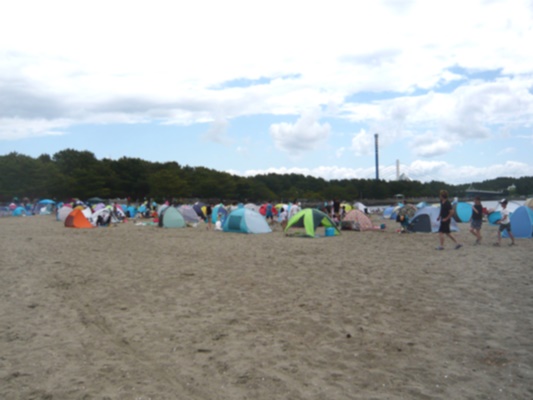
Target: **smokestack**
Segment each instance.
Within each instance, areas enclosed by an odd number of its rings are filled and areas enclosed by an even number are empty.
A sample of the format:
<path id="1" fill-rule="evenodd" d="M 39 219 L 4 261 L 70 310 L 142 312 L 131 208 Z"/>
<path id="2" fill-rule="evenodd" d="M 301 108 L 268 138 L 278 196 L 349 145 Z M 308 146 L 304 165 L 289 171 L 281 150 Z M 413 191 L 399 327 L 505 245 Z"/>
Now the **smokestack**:
<path id="1" fill-rule="evenodd" d="M 375 162 L 376 176 L 376 180 L 379 180 L 379 159 L 378 140 L 378 135 L 377 133 L 374 135 L 375 139 Z"/>
<path id="2" fill-rule="evenodd" d="M 399 181 L 400 179 L 400 163 L 398 159 L 396 162 L 396 180 Z"/>

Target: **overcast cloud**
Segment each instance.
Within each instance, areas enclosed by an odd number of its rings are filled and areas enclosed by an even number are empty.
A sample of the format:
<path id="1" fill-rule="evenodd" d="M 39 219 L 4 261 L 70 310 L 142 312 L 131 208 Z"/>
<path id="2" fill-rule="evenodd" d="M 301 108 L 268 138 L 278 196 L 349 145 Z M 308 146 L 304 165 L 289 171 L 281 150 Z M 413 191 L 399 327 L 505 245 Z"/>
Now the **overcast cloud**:
<path id="1" fill-rule="evenodd" d="M 427 180 L 438 179 L 453 182 L 488 179 L 498 175 L 512 176 L 533 175 L 530 153 L 533 148 L 533 4 L 530 0 L 372 1 L 273 1 L 265 2 L 231 1 L 178 2 L 158 0 L 149 3 L 137 1 L 95 1 L 88 3 L 52 0 L 6 3 L 0 17 L 0 152 L 18 151 L 21 140 L 62 135 L 69 138 L 76 126 L 150 124 L 181 127 L 205 125 L 203 134 L 198 134 L 195 165 L 207 165 L 245 175 L 263 172 L 297 172 L 330 178 L 373 177 L 374 133 L 379 132 L 381 149 L 402 148 L 397 157 L 404 159 L 404 171 L 413 179 Z M 205 141 L 224 147 L 235 146 L 235 156 L 223 163 L 208 165 L 215 157 L 206 153 Z M 383 177 L 396 175 L 392 158 L 383 165 Z M 332 156 L 316 159 L 316 149 L 326 149 Z M 353 168 L 352 157 L 360 157 L 366 164 Z M 248 127 L 240 129 L 237 120 L 247 118 Z M 474 152 L 491 156 L 474 160 Z M 257 143 L 262 155 L 255 155 L 253 143 Z"/>

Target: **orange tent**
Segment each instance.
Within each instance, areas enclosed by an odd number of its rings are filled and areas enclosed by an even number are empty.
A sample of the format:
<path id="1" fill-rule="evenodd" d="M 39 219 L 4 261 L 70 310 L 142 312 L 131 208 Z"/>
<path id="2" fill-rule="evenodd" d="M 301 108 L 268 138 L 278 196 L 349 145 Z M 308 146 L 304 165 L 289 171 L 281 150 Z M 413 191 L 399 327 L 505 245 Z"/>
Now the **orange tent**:
<path id="1" fill-rule="evenodd" d="M 65 227 L 80 228 L 93 228 L 93 226 L 83 213 L 81 209 L 76 208 L 69 214 L 65 220 Z"/>

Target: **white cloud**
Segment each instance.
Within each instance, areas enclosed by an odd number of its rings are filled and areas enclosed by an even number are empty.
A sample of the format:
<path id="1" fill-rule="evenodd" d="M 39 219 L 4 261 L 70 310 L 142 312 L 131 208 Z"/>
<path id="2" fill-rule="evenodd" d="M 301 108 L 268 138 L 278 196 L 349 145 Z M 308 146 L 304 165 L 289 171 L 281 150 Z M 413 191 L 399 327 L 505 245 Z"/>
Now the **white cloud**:
<path id="1" fill-rule="evenodd" d="M 425 135 L 416 137 L 413 141 L 410 146 L 414 154 L 418 156 L 425 157 L 430 157 L 444 154 L 449 152 L 456 144 L 449 140 L 441 139 L 430 133 L 426 133 Z"/>
<path id="2" fill-rule="evenodd" d="M 62 130 L 70 125 L 71 121 L 65 120 L 48 120 L 42 119 L 30 120 L 30 121 L 17 118 L 2 118 L 0 121 L 0 140 L 15 140 L 25 138 L 43 136 L 55 136 L 65 134 Z"/>
<path id="3" fill-rule="evenodd" d="M 358 133 L 353 136 L 352 141 L 351 150 L 358 156 L 364 155 L 368 155 L 373 153 L 375 149 L 375 138 L 374 134 L 368 132 L 364 129 L 361 129 Z M 378 139 L 378 146 L 379 144 L 379 137 Z"/>
<path id="4" fill-rule="evenodd" d="M 222 144 L 231 144 L 230 122 L 239 116 L 301 116 L 296 122 L 272 124 L 269 133 L 277 150 L 301 157 L 325 143 L 340 159 L 346 150 L 365 156 L 374 152 L 374 133 L 379 133 L 380 148 L 408 142 L 415 157 L 434 157 L 455 151 L 459 144 L 471 141 L 489 145 L 497 135 L 527 136 L 533 125 L 533 52 L 527 50 L 533 42 L 533 9 L 529 0 L 464 1 L 452 0 L 438 4 L 422 0 L 366 2 L 332 0 L 327 4 L 313 0 L 306 2 L 304 18 L 301 2 L 271 1 L 257 12 L 257 5 L 243 0 L 188 2 L 157 0 L 148 6 L 141 2 L 96 0 L 81 8 L 80 3 L 65 0 L 6 2 L 0 15 L 0 140 L 28 138 L 65 132 L 73 125 L 154 123 L 188 125 L 207 122 L 211 126 L 202 138 Z M 345 132 L 356 132 L 349 143 L 330 140 L 338 119 L 349 126 L 340 128 Z M 240 81 L 261 83 L 242 87 L 230 83 Z M 345 173 L 332 166 L 327 176 Z M 249 146 L 250 160 L 255 156 Z"/>
<path id="5" fill-rule="evenodd" d="M 501 156 L 502 155 L 511 154 L 516 152 L 516 148 L 512 147 L 506 147 L 498 152 L 497 155 Z"/>
<path id="6" fill-rule="evenodd" d="M 227 128 L 229 124 L 227 120 L 221 118 L 219 119 L 215 119 L 211 124 L 208 130 L 203 136 L 204 140 L 211 141 L 216 143 L 225 144 L 229 144 L 229 139 L 227 136 Z"/>
<path id="7" fill-rule="evenodd" d="M 318 121 L 320 114 L 318 110 L 313 110 L 302 115 L 294 124 L 286 123 L 272 124 L 270 128 L 270 134 L 277 149 L 296 155 L 306 151 L 312 150 L 328 139 L 331 129 L 330 125 L 327 123 L 320 124 Z"/>

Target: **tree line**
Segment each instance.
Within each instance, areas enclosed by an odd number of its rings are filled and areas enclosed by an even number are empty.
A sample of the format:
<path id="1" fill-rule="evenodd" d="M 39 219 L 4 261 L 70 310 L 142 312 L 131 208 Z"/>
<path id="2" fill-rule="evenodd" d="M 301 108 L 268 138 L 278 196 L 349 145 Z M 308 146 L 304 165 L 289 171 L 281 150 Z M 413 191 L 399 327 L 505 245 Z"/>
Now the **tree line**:
<path id="1" fill-rule="evenodd" d="M 463 197 L 470 184 L 453 185 L 440 181 L 423 182 L 415 181 L 389 181 L 370 179 L 352 179 L 330 180 L 298 174 L 269 174 L 243 177 L 203 167 L 193 167 L 173 162 L 151 162 L 136 158 L 123 157 L 117 160 L 97 159 L 92 152 L 66 149 L 51 155 L 43 154 L 36 158 L 14 152 L 0 157 L 0 202 L 10 202 L 14 197 L 21 198 L 40 199 L 47 198 L 61 200 L 72 198 L 87 199 L 92 197 L 111 198 L 129 198 L 135 201 L 151 198 L 155 200 L 216 199 L 227 201 L 261 201 L 268 200 L 284 202 L 302 199 L 310 202 L 337 199 L 348 201 L 371 199 L 389 199 L 400 193 L 409 198 L 436 197 L 441 189 L 445 189 L 453 196 Z M 489 190 L 505 190 L 513 185 L 515 196 L 527 196 L 533 193 L 533 177 L 512 178 L 500 177 L 492 180 L 471 183 L 476 189 Z"/>

